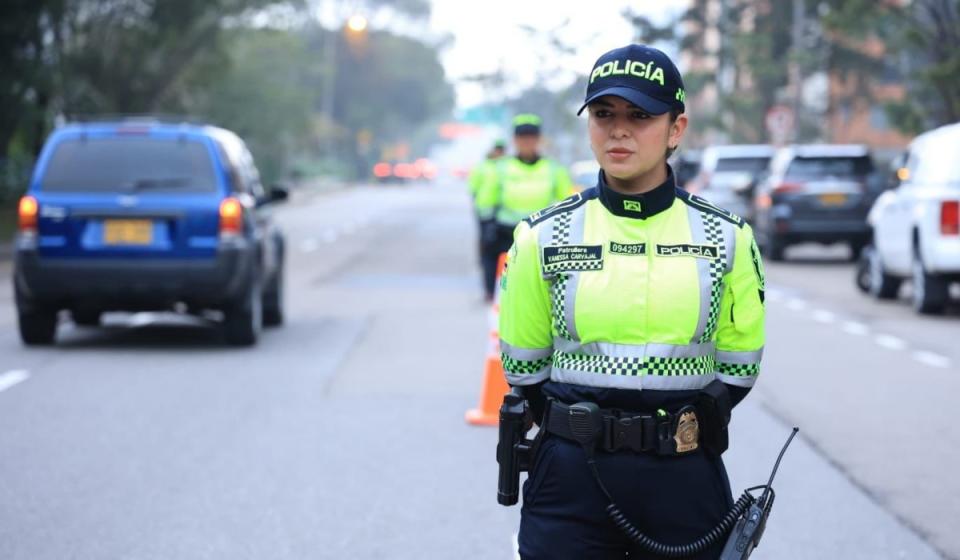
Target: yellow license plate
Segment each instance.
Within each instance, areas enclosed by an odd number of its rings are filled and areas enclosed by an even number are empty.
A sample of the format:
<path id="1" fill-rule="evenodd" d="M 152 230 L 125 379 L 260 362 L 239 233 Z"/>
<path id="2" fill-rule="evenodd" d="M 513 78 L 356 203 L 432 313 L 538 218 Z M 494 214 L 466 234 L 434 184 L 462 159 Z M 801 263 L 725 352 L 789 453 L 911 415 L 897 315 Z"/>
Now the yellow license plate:
<path id="1" fill-rule="evenodd" d="M 847 196 L 844 194 L 824 194 L 819 196 L 820 202 L 825 205 L 841 205 L 847 202 Z"/>
<path id="2" fill-rule="evenodd" d="M 151 220 L 121 220 L 105 220 L 104 225 L 104 243 L 108 245 L 148 245 L 152 243 L 153 239 L 153 229 Z"/>

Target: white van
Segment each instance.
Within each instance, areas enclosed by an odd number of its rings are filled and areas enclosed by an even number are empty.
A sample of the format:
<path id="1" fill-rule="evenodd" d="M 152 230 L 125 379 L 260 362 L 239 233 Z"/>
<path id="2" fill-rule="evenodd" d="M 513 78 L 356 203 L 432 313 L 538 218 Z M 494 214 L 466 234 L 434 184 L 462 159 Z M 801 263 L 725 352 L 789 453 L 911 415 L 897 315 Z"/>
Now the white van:
<path id="1" fill-rule="evenodd" d="M 910 144 L 904 168 L 899 171 L 901 182 L 897 187 L 883 193 L 872 207 L 867 221 L 873 228 L 873 249 L 867 254 L 868 276 L 868 291 L 878 298 L 895 299 L 901 282 L 908 279 L 913 283 L 913 308 L 922 313 L 941 313 L 948 301 L 950 282 L 960 281 L 960 122 L 930 131 L 919 136 Z"/>

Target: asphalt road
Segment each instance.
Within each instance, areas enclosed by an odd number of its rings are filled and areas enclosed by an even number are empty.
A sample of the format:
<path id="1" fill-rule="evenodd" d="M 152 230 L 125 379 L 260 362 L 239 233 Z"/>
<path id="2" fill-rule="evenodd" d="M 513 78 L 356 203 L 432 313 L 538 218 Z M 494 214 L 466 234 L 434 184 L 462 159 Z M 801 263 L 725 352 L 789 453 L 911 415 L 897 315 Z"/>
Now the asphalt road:
<path id="1" fill-rule="evenodd" d="M 461 185 L 357 187 L 319 195 L 300 193 L 280 213 L 289 238 L 288 322 L 251 349 L 228 348 L 211 325 L 170 315 L 113 315 L 104 329 L 63 326 L 54 348 L 26 349 L 19 344 L 9 291 L 0 295 L 0 559 L 93 559 L 512 558 L 519 510 L 495 504 L 495 429 L 466 426 L 462 414 L 476 404 L 487 342 L 488 310 L 480 301 L 472 217 Z M 906 304 L 879 304 L 857 294 L 842 249 L 799 248 L 792 263 L 769 266 L 768 344 L 762 376 L 753 394 L 736 411 L 727 463 L 735 491 L 764 482 L 791 424 L 801 425 L 802 435 L 787 454 L 776 484 L 778 499 L 757 558 L 960 558 L 957 462 L 960 432 L 950 421 L 960 355 L 956 343 L 960 313 L 939 319 L 915 317 Z M 9 277 L 9 263 L 0 263 L 0 274 Z"/>

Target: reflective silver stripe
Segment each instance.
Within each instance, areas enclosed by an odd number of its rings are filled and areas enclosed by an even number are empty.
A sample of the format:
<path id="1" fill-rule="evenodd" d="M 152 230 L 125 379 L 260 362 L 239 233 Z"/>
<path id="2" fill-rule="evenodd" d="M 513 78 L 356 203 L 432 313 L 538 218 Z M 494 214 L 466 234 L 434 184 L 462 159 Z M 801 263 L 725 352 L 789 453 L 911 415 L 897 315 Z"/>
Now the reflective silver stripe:
<path id="1" fill-rule="evenodd" d="M 735 259 L 736 241 L 736 227 L 723 219 L 722 224 L 724 232 L 724 242 L 726 253 L 726 261 L 725 274 L 729 274 L 733 269 Z"/>
<path id="2" fill-rule="evenodd" d="M 597 373 L 585 372 L 554 367 L 551 372 L 550 377 L 551 381 L 603 388 L 614 388 L 638 390 L 646 389 L 651 390 L 695 390 L 703 388 L 716 378 L 712 375 L 640 375 L 636 376 L 622 375 L 610 375 Z"/>
<path id="3" fill-rule="evenodd" d="M 697 343 L 703 336 L 708 324 L 712 294 L 712 282 L 710 274 L 710 261 L 706 259 L 696 259 L 700 296 L 700 308 L 699 317 L 696 329 L 691 339 L 691 343 Z M 703 221 L 703 214 L 693 207 L 687 206 L 688 220 L 690 226 L 692 242 L 698 244 L 707 244 L 707 239 Z"/>
<path id="4" fill-rule="evenodd" d="M 716 351 L 716 361 L 733 364 L 743 364 L 750 365 L 759 363 L 761 361 L 763 353 L 763 348 L 756 351 L 733 352 L 729 351 Z"/>
<path id="5" fill-rule="evenodd" d="M 687 345 L 677 345 L 654 343 L 636 345 L 601 342 L 594 342 L 585 344 L 556 337 L 554 341 L 554 347 L 559 352 L 571 354 L 579 354 L 595 356 L 624 357 L 644 358 L 649 357 L 674 358 L 694 358 L 712 355 L 715 351 L 715 343 L 711 341 L 704 343 L 695 343 Z"/>
<path id="6" fill-rule="evenodd" d="M 565 286 L 565 298 L 564 311 L 568 335 L 571 340 L 579 340 L 575 319 L 576 301 L 576 296 L 580 272 L 574 270 L 569 276 Z M 572 244 L 582 244 L 584 240 L 585 216 L 586 204 L 577 209 L 571 211 L 571 221 L 569 227 L 569 233 L 567 239 L 567 243 Z"/>
<path id="7" fill-rule="evenodd" d="M 503 353 L 516 360 L 531 361 L 543 359 L 552 355 L 553 351 L 553 347 L 531 349 L 514 347 L 500 338 L 500 348 Z"/>
<path id="8" fill-rule="evenodd" d="M 716 377 L 724 383 L 736 386 L 748 388 L 752 387 L 755 383 L 757 376 L 739 376 L 717 373 Z"/>
<path id="9" fill-rule="evenodd" d="M 527 385 L 532 385 L 546 380 L 551 377 L 551 367 L 548 363 L 548 365 L 533 373 L 515 374 L 509 372 L 505 372 L 506 379 L 509 384 L 522 386 Z"/>

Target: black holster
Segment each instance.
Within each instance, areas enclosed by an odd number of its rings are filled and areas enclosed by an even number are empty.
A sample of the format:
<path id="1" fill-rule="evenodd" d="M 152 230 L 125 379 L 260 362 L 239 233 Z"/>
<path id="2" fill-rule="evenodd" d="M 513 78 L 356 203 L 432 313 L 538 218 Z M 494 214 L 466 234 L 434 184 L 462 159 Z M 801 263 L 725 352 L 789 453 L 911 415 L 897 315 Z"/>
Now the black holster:
<path id="1" fill-rule="evenodd" d="M 716 379 L 703 389 L 697 397 L 695 406 L 700 423 L 700 443 L 705 452 L 713 456 L 718 457 L 728 448 L 729 442 L 727 427 L 731 418 L 732 404 L 728 389 L 722 381 Z"/>
<path id="2" fill-rule="evenodd" d="M 498 486 L 498 503 L 507 506 L 516 504 L 519 497 L 519 473 L 530 469 L 532 442 L 525 437 L 532 426 L 532 416 L 521 389 L 515 386 L 505 395 L 499 414 L 499 439 L 497 447 L 497 461 L 499 465 Z"/>

